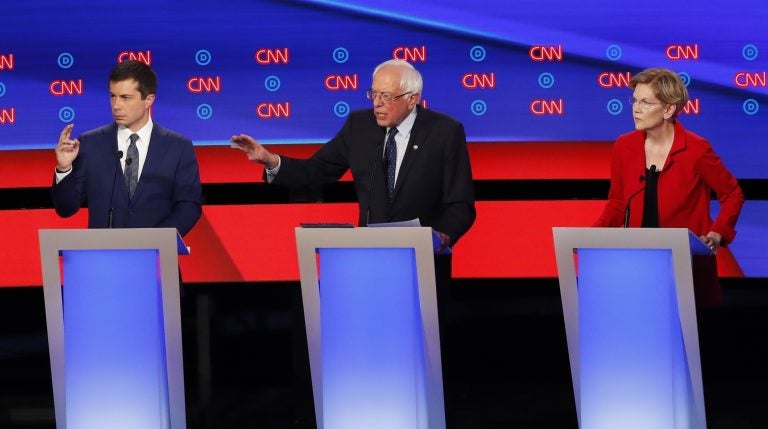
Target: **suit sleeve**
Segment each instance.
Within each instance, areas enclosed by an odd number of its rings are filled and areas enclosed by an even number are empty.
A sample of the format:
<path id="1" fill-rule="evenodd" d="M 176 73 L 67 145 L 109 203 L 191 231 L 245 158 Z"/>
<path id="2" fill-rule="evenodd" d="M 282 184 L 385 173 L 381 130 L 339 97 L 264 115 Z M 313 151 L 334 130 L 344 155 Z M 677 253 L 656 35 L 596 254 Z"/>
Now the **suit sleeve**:
<path id="1" fill-rule="evenodd" d="M 156 227 L 172 227 L 177 229 L 182 236 L 186 235 L 196 223 L 201 215 L 201 187 L 198 164 L 191 141 L 186 143 L 181 151 L 174 178 L 173 195 L 167 197 L 174 199 L 172 209 L 169 215 L 159 223 Z"/>
<path id="2" fill-rule="evenodd" d="M 714 221 L 711 230 L 720 234 L 726 243 L 732 242 L 736 235 L 735 226 L 745 199 L 742 191 L 736 179 L 726 168 L 720 159 L 714 152 L 712 148 L 708 145 L 702 156 L 698 158 L 696 167 L 707 186 L 716 193 L 720 206 L 719 214 Z"/>
<path id="3" fill-rule="evenodd" d="M 459 122 L 452 129 L 448 134 L 446 143 L 447 147 L 444 153 L 444 165 L 442 183 L 442 209 L 439 215 L 432 224 L 433 228 L 450 236 L 452 245 L 456 243 L 471 227 L 476 217 L 474 187 L 464 128 Z"/>
<path id="4" fill-rule="evenodd" d="M 83 145 L 81 144 L 80 152 L 72 165 L 72 172 L 63 179 L 57 185 L 55 172 L 52 183 L 52 198 L 55 210 L 60 217 L 67 218 L 77 213 L 81 206 L 86 205 L 85 175 L 87 158 L 87 154 Z"/>
<path id="5" fill-rule="evenodd" d="M 308 159 L 298 159 L 281 156 L 281 165 L 279 171 L 271 183 L 286 186 L 315 186 L 336 182 L 349 168 L 349 144 L 352 140 L 350 120 L 348 119 L 344 126 L 334 138 L 326 143 Z"/>

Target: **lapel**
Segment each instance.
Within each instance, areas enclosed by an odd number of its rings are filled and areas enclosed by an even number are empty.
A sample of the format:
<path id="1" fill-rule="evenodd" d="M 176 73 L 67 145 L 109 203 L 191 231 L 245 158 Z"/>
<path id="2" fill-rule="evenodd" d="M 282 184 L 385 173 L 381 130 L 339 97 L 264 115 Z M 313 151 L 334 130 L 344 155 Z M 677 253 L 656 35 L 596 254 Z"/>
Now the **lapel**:
<path id="1" fill-rule="evenodd" d="M 679 120 L 676 119 L 673 143 L 662 168 L 660 174 L 664 174 L 674 163 L 674 159 L 675 155 L 686 149 L 685 130 Z M 641 177 L 646 174 L 646 170 L 645 139 L 645 132 L 639 132 L 637 144 L 630 146 L 638 148 L 637 156 L 631 158 L 638 159 L 637 167 Z M 635 177 L 633 173 L 630 177 Z"/>
<path id="2" fill-rule="evenodd" d="M 628 171 L 629 175 L 627 180 L 637 180 L 631 177 L 640 177 L 645 181 L 646 169 L 646 163 L 645 141 L 646 135 L 645 131 L 637 131 L 632 135 L 636 137 L 636 142 L 630 145 L 630 150 L 627 151 L 629 161 L 628 163 L 631 167 L 630 171 Z M 644 182 L 640 185 L 645 186 Z"/>
<path id="3" fill-rule="evenodd" d="M 163 139 L 165 134 L 163 129 L 156 123 L 154 123 L 147 154 L 136 189 L 131 201 L 137 200 L 141 197 L 142 191 L 145 187 L 142 184 L 145 178 L 159 175 L 162 170 L 162 161 L 170 145 L 163 144 Z"/>
<path id="4" fill-rule="evenodd" d="M 365 213 L 361 211 L 360 216 L 360 223 L 373 223 L 384 222 L 388 220 L 388 212 L 389 206 L 385 176 L 386 174 L 383 156 L 386 132 L 386 128 L 377 125 L 374 120 L 373 125 L 376 128 L 371 128 L 371 132 L 366 134 L 364 143 L 368 150 L 364 151 L 361 161 L 366 165 L 370 165 L 373 169 L 370 173 L 370 179 L 366 181 L 370 183 L 370 188 L 368 192 L 368 205 Z"/>
<path id="5" fill-rule="evenodd" d="M 393 200 L 397 199 L 398 193 L 412 168 L 414 161 L 423 151 L 423 147 L 427 142 L 426 138 L 428 133 L 425 123 L 429 121 L 425 118 L 427 115 L 424 109 L 417 105 L 417 115 L 413 126 L 411 130 L 410 136 L 396 182 L 395 187 L 395 192 Z"/>
<path id="6" fill-rule="evenodd" d="M 380 171 L 384 172 L 384 148 L 386 143 L 385 141 L 387 134 L 387 128 L 376 125 L 376 131 L 370 136 L 370 140 L 368 144 L 372 149 L 375 153 L 375 166 L 377 173 Z"/>
<path id="7" fill-rule="evenodd" d="M 685 131 L 682 125 L 679 120 L 675 120 L 675 126 L 673 143 L 662 171 L 663 172 L 672 166 L 674 160 L 674 156 L 678 153 L 682 151 L 686 148 Z"/>
<path id="8" fill-rule="evenodd" d="M 128 200 L 128 188 L 125 179 L 124 173 L 121 164 L 121 157 L 118 153 L 117 135 L 118 127 L 114 122 L 111 126 L 103 128 L 102 137 L 104 142 L 98 144 L 100 154 L 98 159 L 104 159 L 104 164 L 108 170 L 109 177 L 112 177 L 115 183 L 113 187 L 115 192 Z"/>

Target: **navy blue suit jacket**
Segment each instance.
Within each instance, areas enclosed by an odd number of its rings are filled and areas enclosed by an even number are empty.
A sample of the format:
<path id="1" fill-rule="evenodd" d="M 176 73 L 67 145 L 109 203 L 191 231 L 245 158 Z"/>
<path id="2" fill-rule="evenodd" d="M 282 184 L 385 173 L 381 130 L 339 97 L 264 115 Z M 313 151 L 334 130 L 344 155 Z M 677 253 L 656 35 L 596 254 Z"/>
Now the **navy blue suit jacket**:
<path id="1" fill-rule="evenodd" d="M 112 228 L 136 228 L 169 227 L 176 228 L 182 236 L 190 231 L 201 215 L 201 188 L 198 166 L 191 140 L 179 134 L 154 124 L 147 156 L 134 196 L 130 199 L 119 160 L 117 148 L 117 127 L 115 123 L 84 133 L 78 138 L 80 145 L 79 153 L 73 164 L 73 171 L 59 183 L 53 185 L 53 200 L 57 214 L 63 217 L 70 217 L 85 205 L 89 211 L 88 228 L 105 228 L 109 226 L 110 212 L 112 207 Z"/>
<path id="2" fill-rule="evenodd" d="M 281 157 L 281 168 L 272 183 L 293 186 L 319 185 L 336 181 L 349 169 L 352 173 L 360 210 L 359 224 L 401 221 L 418 218 L 423 226 L 429 226 L 450 236 L 453 244 L 472 226 L 476 216 L 472 175 L 463 125 L 449 116 L 417 106 L 418 112 L 396 182 L 394 200 L 390 204 L 387 197 L 382 156 L 386 129 L 378 125 L 371 108 L 352 112 L 343 127 L 334 138 L 322 146 L 311 158 L 304 160 Z"/>

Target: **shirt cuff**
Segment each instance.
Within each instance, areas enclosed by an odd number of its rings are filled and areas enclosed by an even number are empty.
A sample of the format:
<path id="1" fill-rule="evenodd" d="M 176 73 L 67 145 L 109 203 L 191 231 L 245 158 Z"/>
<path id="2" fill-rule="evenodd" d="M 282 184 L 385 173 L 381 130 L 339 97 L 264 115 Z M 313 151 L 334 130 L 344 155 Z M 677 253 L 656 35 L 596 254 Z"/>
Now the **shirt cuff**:
<path id="1" fill-rule="evenodd" d="M 59 183 L 65 178 L 73 171 L 73 167 L 69 167 L 71 168 L 68 171 L 64 172 L 60 172 L 57 167 L 56 169 L 55 167 L 55 183 L 57 184 Z"/>
<path id="2" fill-rule="evenodd" d="M 278 173 L 281 165 L 281 159 L 279 155 L 278 157 L 278 162 L 276 166 L 272 169 L 266 168 L 266 165 L 265 167 L 265 171 L 266 175 L 267 183 L 271 183 L 274 179 Z"/>

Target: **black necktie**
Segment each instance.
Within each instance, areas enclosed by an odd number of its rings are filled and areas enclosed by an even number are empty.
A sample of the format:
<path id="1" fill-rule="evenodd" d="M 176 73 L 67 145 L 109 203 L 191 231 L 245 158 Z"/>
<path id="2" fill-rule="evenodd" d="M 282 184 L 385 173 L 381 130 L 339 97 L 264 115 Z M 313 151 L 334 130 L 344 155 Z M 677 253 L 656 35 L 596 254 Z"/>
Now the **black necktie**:
<path id="1" fill-rule="evenodd" d="M 396 149 L 395 135 L 398 133 L 397 128 L 393 127 L 390 129 L 385 148 L 385 154 L 384 159 L 386 171 L 386 176 L 388 196 L 390 203 L 393 199 L 395 186 L 396 176 L 397 148 Z"/>
<path id="2" fill-rule="evenodd" d="M 136 133 L 129 135 L 130 143 L 127 152 L 127 157 L 126 157 L 124 174 L 127 188 L 128 186 L 129 194 L 132 198 L 136 188 L 138 180 L 139 156 L 136 141 L 140 138 Z"/>

